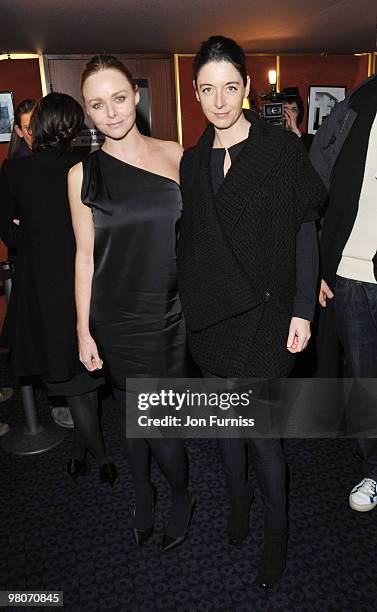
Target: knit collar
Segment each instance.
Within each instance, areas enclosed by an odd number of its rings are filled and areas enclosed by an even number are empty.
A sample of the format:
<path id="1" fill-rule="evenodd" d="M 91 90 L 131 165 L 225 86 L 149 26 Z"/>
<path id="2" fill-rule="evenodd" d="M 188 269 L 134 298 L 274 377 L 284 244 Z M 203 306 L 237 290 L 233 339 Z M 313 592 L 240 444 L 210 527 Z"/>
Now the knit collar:
<path id="1" fill-rule="evenodd" d="M 244 110 L 244 115 L 251 125 L 247 141 L 228 171 L 216 195 L 213 194 L 211 176 L 210 162 L 215 133 L 214 127 L 211 123 L 206 129 L 195 148 L 200 160 L 200 184 L 202 197 L 209 203 L 215 206 L 220 220 L 225 229 L 230 233 L 246 204 L 250 199 L 258 186 L 269 173 L 284 145 L 285 138 L 281 138 L 280 128 L 268 125 L 258 117 L 254 111 Z"/>
<path id="2" fill-rule="evenodd" d="M 208 149 L 212 149 L 215 135 L 215 128 L 210 122 L 200 138 L 196 146 L 201 150 Z M 243 111 L 244 115 L 251 125 L 248 136 L 248 140 L 250 140 L 252 130 L 254 134 L 254 131 L 256 128 L 258 132 L 258 124 L 260 121 L 258 117 L 255 112 L 245 109 Z"/>

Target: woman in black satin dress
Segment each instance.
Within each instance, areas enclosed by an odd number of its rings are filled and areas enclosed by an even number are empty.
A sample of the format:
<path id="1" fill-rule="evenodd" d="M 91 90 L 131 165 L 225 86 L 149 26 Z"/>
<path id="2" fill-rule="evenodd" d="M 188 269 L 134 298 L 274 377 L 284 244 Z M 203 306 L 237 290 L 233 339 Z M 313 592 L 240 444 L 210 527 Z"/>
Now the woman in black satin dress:
<path id="1" fill-rule="evenodd" d="M 186 454 L 182 441 L 170 439 L 130 439 L 125 436 L 125 396 L 126 377 L 177 377 L 187 375 L 188 356 L 184 322 L 177 290 L 176 267 L 176 244 L 182 205 L 179 184 L 179 166 L 182 150 L 177 143 L 160 141 L 141 135 L 136 127 L 136 106 L 139 100 L 139 93 L 127 68 L 113 56 L 103 55 L 91 59 L 82 76 L 82 91 L 88 115 L 105 136 L 104 146 L 71 170 L 69 177 L 69 194 L 77 246 L 76 267 L 76 297 L 80 359 L 89 371 L 103 368 L 113 387 L 118 410 L 120 428 L 124 438 L 128 462 L 134 478 L 136 493 L 133 530 L 137 544 L 143 543 L 152 533 L 156 492 L 149 479 L 149 455 L 151 450 L 170 485 L 172 498 L 171 514 L 162 545 L 162 550 L 168 550 L 182 541 L 185 537 L 195 501 L 187 488 L 188 479 Z"/>

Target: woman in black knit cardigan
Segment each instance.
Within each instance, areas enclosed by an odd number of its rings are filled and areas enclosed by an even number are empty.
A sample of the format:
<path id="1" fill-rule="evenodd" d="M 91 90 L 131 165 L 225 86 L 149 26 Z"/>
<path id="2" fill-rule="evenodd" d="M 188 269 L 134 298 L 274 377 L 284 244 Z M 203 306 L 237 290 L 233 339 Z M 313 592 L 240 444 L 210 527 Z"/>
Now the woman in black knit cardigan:
<path id="1" fill-rule="evenodd" d="M 184 153 L 181 165 L 181 181 L 184 209 L 180 238 L 178 265 L 180 294 L 188 328 L 189 343 L 192 355 L 205 377 L 287 377 L 291 371 L 295 354 L 303 350 L 310 339 L 310 323 L 314 313 L 318 272 L 318 252 L 315 222 L 318 207 L 324 193 L 320 180 L 310 165 L 306 152 L 294 134 L 260 120 L 254 112 L 242 110 L 243 99 L 249 95 L 250 82 L 242 49 L 232 40 L 217 35 L 203 43 L 194 61 L 194 85 L 196 96 L 209 123 L 197 145 Z M 254 465 L 265 507 L 264 534 L 264 550 L 256 582 L 266 589 L 277 581 L 284 569 L 288 536 L 286 502 L 285 459 L 280 440 L 272 438 L 252 438 L 250 442 Z M 218 440 L 223 460 L 230 499 L 228 535 L 231 544 L 240 544 L 248 534 L 248 521 L 253 492 L 247 481 L 245 446 L 240 438 Z"/>

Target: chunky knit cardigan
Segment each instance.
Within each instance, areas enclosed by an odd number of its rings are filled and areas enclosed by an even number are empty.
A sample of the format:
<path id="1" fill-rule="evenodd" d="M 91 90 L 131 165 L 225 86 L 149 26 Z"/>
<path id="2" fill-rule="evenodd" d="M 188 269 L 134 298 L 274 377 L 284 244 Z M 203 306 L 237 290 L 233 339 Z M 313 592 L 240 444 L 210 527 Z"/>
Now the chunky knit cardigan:
<path id="1" fill-rule="evenodd" d="M 325 191 L 319 178 L 311 166 L 306 152 L 296 136 L 260 120 L 254 112 L 248 111 L 245 115 L 251 124 L 248 140 L 228 172 L 215 197 L 212 190 L 210 171 L 210 158 L 214 137 L 214 128 L 210 124 L 196 146 L 184 153 L 181 165 L 181 181 L 184 209 L 180 234 L 178 258 L 178 280 L 183 309 L 187 322 L 190 347 L 194 359 L 200 367 L 220 376 L 287 376 L 292 366 L 292 355 L 285 349 L 295 292 L 295 255 L 296 233 L 302 222 L 317 219 L 317 208 L 325 196 Z"/>

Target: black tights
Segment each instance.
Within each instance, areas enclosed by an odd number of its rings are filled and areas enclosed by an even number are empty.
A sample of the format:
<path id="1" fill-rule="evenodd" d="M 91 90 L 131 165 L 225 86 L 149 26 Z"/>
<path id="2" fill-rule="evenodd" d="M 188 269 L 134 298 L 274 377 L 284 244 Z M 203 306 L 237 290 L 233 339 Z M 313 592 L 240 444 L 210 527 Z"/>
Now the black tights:
<path id="1" fill-rule="evenodd" d="M 105 448 L 98 415 L 98 391 L 91 392 L 76 396 L 67 397 L 67 403 L 71 412 L 74 424 L 74 441 L 72 453 L 72 457 L 80 461 L 84 461 L 87 448 L 93 456 L 99 466 L 109 462 Z"/>
<path id="2" fill-rule="evenodd" d="M 284 529 L 287 524 L 286 473 L 286 462 L 281 440 L 277 438 L 250 438 L 249 443 L 252 456 L 254 469 L 264 504 L 264 521 L 266 529 Z M 241 438 L 218 438 L 218 444 L 222 458 L 229 495 L 233 497 L 240 497 L 244 493 L 247 480 L 247 452 L 246 441 Z M 202 369 L 203 377 L 216 379 L 225 383 L 225 380 Z"/>
<path id="3" fill-rule="evenodd" d="M 286 477 L 286 465 L 284 453 L 280 440 L 273 438 L 250 438 L 249 442 L 252 455 L 254 469 L 258 482 L 264 504 L 265 514 L 265 527 L 271 529 L 278 529 L 286 526 L 287 520 Z M 231 496 L 242 496 L 247 478 L 247 457 L 245 440 L 237 438 L 227 439 L 218 439 L 218 444 L 221 452 L 228 489 Z"/>
<path id="4" fill-rule="evenodd" d="M 188 483 L 188 467 L 186 451 L 182 440 L 168 438 L 164 439 L 156 438 L 127 438 L 126 431 L 126 391 L 114 388 L 114 395 L 116 402 L 118 427 L 125 449 L 128 464 L 132 474 L 135 486 L 136 502 L 135 527 L 141 529 L 149 526 L 153 519 L 152 509 L 153 505 L 153 491 L 150 480 L 151 453 L 154 456 L 171 489 L 172 511 L 169 523 L 168 533 L 173 536 L 178 535 L 184 531 L 187 514 L 187 506 L 189 502 Z"/>

